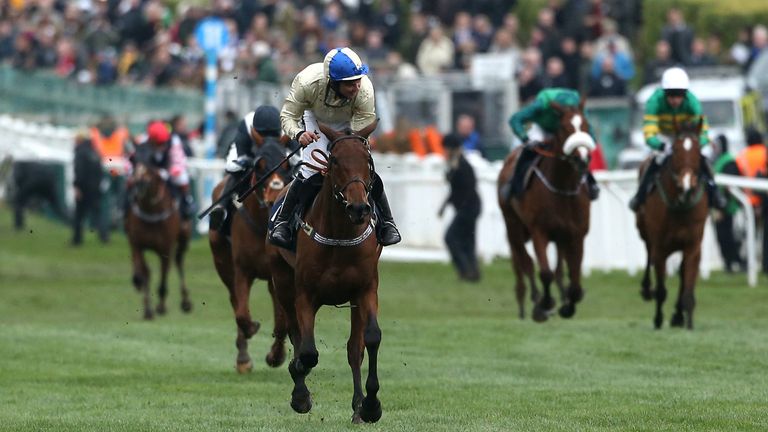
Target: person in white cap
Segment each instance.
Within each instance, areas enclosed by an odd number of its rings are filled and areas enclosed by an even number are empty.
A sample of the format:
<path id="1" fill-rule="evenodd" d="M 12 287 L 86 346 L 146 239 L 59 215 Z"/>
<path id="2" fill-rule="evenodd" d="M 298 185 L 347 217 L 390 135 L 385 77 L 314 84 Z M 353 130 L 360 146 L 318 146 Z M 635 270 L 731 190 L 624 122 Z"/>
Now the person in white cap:
<path id="1" fill-rule="evenodd" d="M 281 125 L 285 134 L 295 139 L 303 147 L 302 154 L 303 163 L 275 217 L 273 229 L 269 232 L 269 241 L 275 245 L 288 248 L 292 244 L 293 230 L 289 222 L 298 203 L 308 203 L 317 191 L 318 180 L 309 178 L 318 173 L 313 167 L 312 151 L 317 149 L 327 154 L 328 138 L 320 132 L 316 123 L 320 122 L 336 130 L 350 129 L 356 132 L 376 121 L 373 85 L 368 77 L 368 68 L 354 51 L 347 47 L 332 49 L 325 57 L 323 62 L 309 65 L 295 77 L 280 113 Z M 392 216 L 381 178 L 375 173 L 370 196 L 377 206 L 380 219 L 378 225 L 378 238 L 383 247 L 400 242 L 401 238 Z"/>

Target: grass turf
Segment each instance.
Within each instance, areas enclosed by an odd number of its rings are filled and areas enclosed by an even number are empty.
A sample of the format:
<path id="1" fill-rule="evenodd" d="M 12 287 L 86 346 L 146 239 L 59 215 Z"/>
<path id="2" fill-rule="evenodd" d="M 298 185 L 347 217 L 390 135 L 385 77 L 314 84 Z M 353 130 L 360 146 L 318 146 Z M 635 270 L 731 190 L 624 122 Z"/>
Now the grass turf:
<path id="1" fill-rule="evenodd" d="M 459 283 L 450 267 L 439 264 L 381 263 L 380 322 L 383 333 L 379 362 L 383 416 L 379 423 L 362 427 L 388 431 L 595 430 L 662 430 L 679 431 L 768 430 L 768 331 L 765 287 L 747 288 L 743 277 L 718 274 L 698 285 L 694 332 L 668 328 L 673 301 L 667 301 L 664 329 L 652 330 L 653 305 L 639 299 L 639 277 L 618 273 L 594 273 L 585 280 L 586 295 L 572 321 L 555 318 L 544 324 L 517 320 L 510 265 L 501 259 L 484 268 L 483 281 L 478 285 Z M 14 232 L 4 223 L 0 228 L 0 430 L 111 431 L 193 431 L 198 430 L 331 431 L 359 429 L 350 423 L 352 387 L 345 347 L 349 326 L 347 309 L 323 308 L 318 316 L 316 332 L 321 361 L 307 380 L 315 403 L 310 415 L 295 414 L 288 405 L 292 384 L 285 366 L 272 370 L 262 361 L 271 342 L 271 311 L 264 282 L 257 282 L 252 293 L 252 313 L 264 326 L 249 344 L 255 367 L 250 375 L 235 374 L 235 327 L 226 290 L 216 277 L 206 239 L 194 240 L 187 261 L 187 276 L 194 306 L 192 314 L 182 315 L 176 276 L 170 278 L 169 314 L 148 323 L 141 320 L 140 296 L 132 288 L 128 245 L 120 234 L 108 245 L 100 245 L 90 233 L 83 248 L 68 247 L 68 229 L 32 216 L 25 231 Z M 676 297 L 677 282 L 670 280 L 670 300 Z M 10 221 L 8 210 L 1 210 L 0 220 Z M 157 260 L 151 257 L 153 276 L 157 276 Z"/>

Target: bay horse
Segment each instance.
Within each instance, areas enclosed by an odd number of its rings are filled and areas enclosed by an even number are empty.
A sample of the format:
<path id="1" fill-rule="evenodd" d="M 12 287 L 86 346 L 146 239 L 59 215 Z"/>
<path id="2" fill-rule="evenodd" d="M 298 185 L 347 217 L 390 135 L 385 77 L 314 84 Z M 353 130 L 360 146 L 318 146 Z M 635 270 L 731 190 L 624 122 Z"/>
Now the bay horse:
<path id="1" fill-rule="evenodd" d="M 351 328 L 347 346 L 348 362 L 351 368 L 353 381 L 352 422 L 377 422 L 382 414 L 381 404 L 377 397 L 379 386 L 377 367 L 377 354 L 381 339 L 381 331 L 378 324 L 378 262 L 382 249 L 376 237 L 369 198 L 374 174 L 374 167 L 367 138 L 377 126 L 375 122 L 360 131 L 337 132 L 324 125 L 319 125 L 319 129 L 330 141 L 322 186 L 313 204 L 307 208 L 297 236 L 296 253 L 268 244 L 272 274 L 277 296 L 288 318 L 290 340 L 294 348 L 294 355 L 289 364 L 289 372 L 294 383 L 290 405 L 297 413 L 306 413 L 311 409 L 312 401 L 304 379 L 319 362 L 314 332 L 316 314 L 322 305 L 340 305 L 350 302 Z M 365 348 L 368 352 L 368 376 L 364 395 L 361 382 L 361 367 Z"/>
<path id="2" fill-rule="evenodd" d="M 148 320 L 153 318 L 149 286 L 150 274 L 144 255 L 145 250 L 153 251 L 160 257 L 160 280 L 158 290 L 158 301 L 155 311 L 158 315 L 166 314 L 167 278 L 170 265 L 170 259 L 173 255 L 180 281 L 182 301 L 181 308 L 183 312 L 190 312 L 192 308 L 184 273 L 184 257 L 191 235 L 191 221 L 182 221 L 176 200 L 172 195 L 170 187 L 161 175 L 160 170 L 141 158 L 137 158 L 131 178 L 131 194 L 124 224 L 125 231 L 131 248 L 133 273 L 132 282 L 136 289 L 143 294 L 144 318 Z"/>
<path id="3" fill-rule="evenodd" d="M 700 179 L 701 160 L 699 139 L 703 121 L 696 123 L 687 123 L 679 127 L 671 147 L 671 154 L 660 168 L 654 183 L 655 187 L 647 196 L 646 200 L 636 213 L 636 226 L 646 246 L 647 262 L 641 285 L 641 297 L 647 301 L 656 300 L 656 312 L 653 320 L 655 328 L 661 328 L 663 321 L 662 307 L 667 295 L 665 283 L 667 258 L 675 251 L 681 251 L 683 256 L 679 271 L 680 287 L 674 313 L 670 321 L 670 326 L 693 328 L 693 313 L 695 305 L 694 291 L 701 257 L 701 244 L 708 211 L 708 197 L 704 190 L 706 186 Z M 654 267 L 656 286 L 651 290 L 650 267 Z M 640 175 L 647 169 L 650 159 L 641 166 Z"/>
<path id="4" fill-rule="evenodd" d="M 242 205 L 236 204 L 236 210 L 231 217 L 230 238 L 215 229 L 210 229 L 208 235 L 215 267 L 220 278 L 227 288 L 237 327 L 236 345 L 238 352 L 236 359 L 236 368 L 239 373 L 245 373 L 252 370 L 253 364 L 248 351 L 248 340 L 260 329 L 260 323 L 252 319 L 249 307 L 249 300 L 251 287 L 255 279 L 265 280 L 272 300 L 275 324 L 273 332 L 274 342 L 270 351 L 266 357 L 266 363 L 272 367 L 279 367 L 285 360 L 285 340 L 287 332 L 287 326 L 282 308 L 274 297 L 274 288 L 269 267 L 269 261 L 265 251 L 265 244 L 269 215 L 269 209 L 291 178 L 290 168 L 287 161 L 243 201 Z M 280 141 L 266 141 L 254 131 L 258 149 L 254 162 L 255 168 L 251 176 L 251 184 L 285 159 L 287 136 Z M 214 189 L 212 195 L 213 202 L 219 198 L 227 182 L 226 176 Z"/>
<path id="5" fill-rule="evenodd" d="M 584 238 L 589 230 L 590 204 L 586 181 L 587 171 L 591 152 L 596 146 L 589 132 L 589 125 L 583 113 L 584 101 L 583 97 L 578 107 L 571 107 L 552 102 L 551 106 L 560 114 L 560 123 L 557 131 L 551 139 L 544 143 L 546 149 L 539 148 L 540 162 L 534 162 L 529 187 L 518 197 L 504 198 L 502 190 L 512 177 L 521 149 L 514 149 L 506 159 L 498 178 L 498 201 L 504 218 L 516 280 L 515 289 L 520 319 L 525 317 L 526 277 L 531 287 L 531 299 L 534 303 L 532 317 L 537 322 L 545 322 L 554 310 L 555 302 L 550 293 L 550 287 L 553 281 L 560 287 L 562 304 L 559 310 L 560 317 L 569 318 L 575 314 L 575 304 L 582 299 L 581 272 Z M 532 240 L 539 269 L 539 278 L 543 287 L 543 296 L 539 293 L 534 275 L 533 261 L 525 248 L 525 242 Z M 558 254 L 556 273 L 551 270 L 547 256 L 547 245 L 554 241 Z M 561 282 L 561 260 L 567 264 L 569 284 L 566 289 Z"/>

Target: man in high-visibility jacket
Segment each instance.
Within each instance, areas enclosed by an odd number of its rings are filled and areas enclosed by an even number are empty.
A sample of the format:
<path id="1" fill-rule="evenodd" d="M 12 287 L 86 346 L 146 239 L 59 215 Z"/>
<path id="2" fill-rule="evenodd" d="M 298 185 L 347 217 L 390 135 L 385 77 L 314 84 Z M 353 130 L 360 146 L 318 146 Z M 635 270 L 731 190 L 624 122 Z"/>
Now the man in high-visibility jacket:
<path id="1" fill-rule="evenodd" d="M 751 178 L 762 177 L 766 176 L 767 170 L 766 164 L 768 161 L 768 149 L 765 145 L 762 135 L 759 131 L 753 128 L 748 128 L 746 132 L 746 137 L 747 147 L 742 150 L 736 158 L 736 162 L 742 175 Z M 759 207 L 761 203 L 761 197 L 748 190 L 744 191 L 749 197 L 753 207 Z"/>
<path id="2" fill-rule="evenodd" d="M 96 125 L 90 128 L 90 136 L 92 144 L 101 156 L 103 163 L 110 168 L 111 175 L 120 175 L 124 173 L 123 168 L 119 164 L 125 161 L 125 157 L 130 149 L 130 135 L 127 128 L 118 125 L 113 117 L 109 114 L 105 114 Z"/>

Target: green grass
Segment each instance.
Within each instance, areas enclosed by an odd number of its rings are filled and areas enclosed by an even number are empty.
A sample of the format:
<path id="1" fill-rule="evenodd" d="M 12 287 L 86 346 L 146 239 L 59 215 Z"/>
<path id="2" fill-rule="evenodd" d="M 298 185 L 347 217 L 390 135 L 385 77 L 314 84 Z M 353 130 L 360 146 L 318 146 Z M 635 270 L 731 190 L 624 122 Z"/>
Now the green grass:
<path id="1" fill-rule="evenodd" d="M 458 283 L 451 268 L 438 264 L 381 264 L 380 323 L 383 333 L 379 367 L 384 416 L 376 425 L 355 426 L 350 423 L 352 386 L 345 350 L 348 327 L 348 309 L 323 308 L 317 319 L 317 335 L 320 363 L 307 380 L 315 403 L 310 415 L 295 414 L 288 405 L 292 383 L 285 367 L 270 370 L 263 361 L 271 340 L 271 310 L 264 282 L 257 282 L 252 295 L 252 313 L 264 326 L 251 342 L 254 371 L 246 376 L 234 373 L 235 329 L 226 291 L 216 277 L 205 238 L 195 241 L 188 256 L 188 280 L 194 304 L 192 315 L 181 314 L 175 275 L 171 278 L 169 314 L 152 322 L 141 321 L 140 298 L 130 284 L 129 252 L 124 237 L 117 235 L 109 246 L 101 246 L 90 233 L 83 248 L 68 248 L 69 230 L 39 218 L 30 218 L 28 230 L 17 233 L 9 229 L 10 213 L 3 209 L 0 220 L 0 430 L 105 431 L 223 431 L 328 431 L 369 429 L 387 431 L 602 431 L 732 431 L 768 430 L 768 320 L 765 287 L 746 288 L 744 277 L 717 274 L 697 287 L 696 329 L 692 332 L 667 327 L 672 304 L 667 304 L 665 329 L 652 330 L 653 305 L 640 300 L 638 278 L 621 273 L 596 273 L 585 279 L 586 296 L 572 321 L 555 318 L 544 324 L 518 320 L 512 287 L 513 275 L 506 260 L 484 267 L 484 281 L 478 285 Z M 157 262 L 149 261 L 156 276 Z"/>

